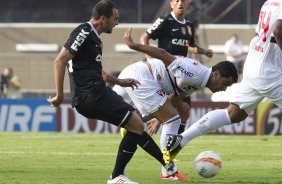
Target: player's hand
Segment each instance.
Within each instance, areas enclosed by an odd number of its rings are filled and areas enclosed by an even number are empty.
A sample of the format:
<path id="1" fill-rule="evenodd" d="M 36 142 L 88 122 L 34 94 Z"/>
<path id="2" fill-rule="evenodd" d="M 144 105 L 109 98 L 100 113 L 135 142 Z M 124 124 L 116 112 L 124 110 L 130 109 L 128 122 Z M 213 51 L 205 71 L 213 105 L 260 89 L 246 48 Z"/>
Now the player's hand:
<path id="1" fill-rule="evenodd" d="M 125 33 L 123 38 L 125 43 L 127 44 L 129 48 L 132 48 L 134 45 L 135 44 L 131 36 L 132 28 L 129 28 Z"/>
<path id="2" fill-rule="evenodd" d="M 148 134 L 152 136 L 152 135 L 157 133 L 160 127 L 161 123 L 160 121 L 155 118 L 152 119 L 148 121 L 147 122 L 148 130 Z"/>
<path id="3" fill-rule="evenodd" d="M 62 103 L 63 99 L 63 97 L 60 97 L 56 95 L 57 96 L 51 97 L 50 96 L 47 100 L 50 104 L 50 105 L 55 107 L 60 105 Z"/>
<path id="4" fill-rule="evenodd" d="M 206 51 L 205 49 L 205 55 L 210 58 L 214 57 L 213 56 L 213 51 L 211 49 L 207 49 Z"/>
<path id="5" fill-rule="evenodd" d="M 137 89 L 138 89 L 138 85 L 140 85 L 140 82 L 137 80 L 131 78 L 128 78 L 124 79 L 119 79 L 118 85 L 122 86 L 123 87 L 131 87 L 132 89 L 133 91 L 135 87 Z"/>

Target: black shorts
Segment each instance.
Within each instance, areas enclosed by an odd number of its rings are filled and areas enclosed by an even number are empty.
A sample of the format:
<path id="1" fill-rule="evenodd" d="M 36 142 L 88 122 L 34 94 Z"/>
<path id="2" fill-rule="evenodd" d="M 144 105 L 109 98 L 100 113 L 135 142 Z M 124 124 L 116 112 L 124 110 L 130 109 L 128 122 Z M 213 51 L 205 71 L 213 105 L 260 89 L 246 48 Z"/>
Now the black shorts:
<path id="1" fill-rule="evenodd" d="M 76 109 L 79 113 L 87 118 L 92 119 L 97 119 L 102 120 L 117 126 L 124 127 L 127 122 L 128 122 L 132 115 L 132 112 L 136 109 L 130 105 L 125 102 L 121 96 L 120 96 L 110 88 L 108 87 L 104 87 L 104 89 L 100 90 L 100 91 L 98 96 L 95 92 L 93 92 L 86 96 L 85 100 L 81 103 L 75 107 Z M 96 97 L 99 96 L 98 98 Z"/>
<path id="2" fill-rule="evenodd" d="M 189 95 L 188 97 L 183 97 L 185 98 L 181 101 L 186 102 L 191 108 L 191 97 Z"/>

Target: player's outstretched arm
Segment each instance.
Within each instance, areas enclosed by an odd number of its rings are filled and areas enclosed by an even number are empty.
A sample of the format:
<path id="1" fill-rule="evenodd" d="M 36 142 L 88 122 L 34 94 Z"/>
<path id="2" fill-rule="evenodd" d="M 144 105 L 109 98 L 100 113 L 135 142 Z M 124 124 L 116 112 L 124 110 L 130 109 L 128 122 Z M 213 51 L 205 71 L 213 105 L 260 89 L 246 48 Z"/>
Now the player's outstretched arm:
<path id="1" fill-rule="evenodd" d="M 282 20 L 280 19 L 276 21 L 276 26 L 273 32 L 275 39 L 281 50 L 282 50 Z"/>
<path id="2" fill-rule="evenodd" d="M 63 100 L 64 96 L 63 86 L 65 73 L 65 69 L 68 62 L 70 60 L 74 57 L 74 55 L 70 53 L 67 49 L 63 47 L 60 52 L 59 54 L 56 58 L 54 62 L 54 74 L 56 91 L 56 95 L 54 97 L 50 97 L 47 99 L 49 103 L 50 101 L 51 106 L 56 106 L 60 105 Z"/>
<path id="3" fill-rule="evenodd" d="M 136 44 L 133 40 L 131 36 L 132 29 L 130 28 L 125 32 L 124 37 L 124 41 L 128 46 L 130 48 L 137 51 L 142 52 L 151 56 L 158 59 L 162 60 L 165 64 L 165 65 L 169 65 L 170 63 L 176 59 L 176 57 L 170 54 L 163 49 L 162 49 L 148 45 Z"/>
<path id="4" fill-rule="evenodd" d="M 103 80 L 112 84 L 116 84 L 121 86 L 124 87 L 131 87 L 133 90 L 134 88 L 138 89 L 138 85 L 140 85 L 140 82 L 137 80 L 130 78 L 120 79 L 108 73 L 103 70 L 102 73 Z"/>

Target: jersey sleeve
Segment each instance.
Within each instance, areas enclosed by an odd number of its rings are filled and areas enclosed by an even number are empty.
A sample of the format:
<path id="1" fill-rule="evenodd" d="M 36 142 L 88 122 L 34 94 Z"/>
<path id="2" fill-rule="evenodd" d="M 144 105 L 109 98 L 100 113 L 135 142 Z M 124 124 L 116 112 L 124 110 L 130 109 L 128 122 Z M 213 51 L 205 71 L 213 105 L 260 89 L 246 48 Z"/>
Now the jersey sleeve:
<path id="1" fill-rule="evenodd" d="M 166 21 L 165 17 L 160 17 L 146 30 L 148 31 L 146 31 L 149 37 L 149 38 L 154 40 L 159 38 L 161 35 L 165 34 L 165 25 Z"/>
<path id="2" fill-rule="evenodd" d="M 86 43 L 87 38 L 91 31 L 91 29 L 89 27 L 85 26 L 80 26 L 76 28 L 75 28 L 70 35 L 70 36 L 67 41 L 64 45 L 65 48 L 70 51 L 70 53 L 74 54 L 74 55 L 82 48 L 83 48 Z"/>
<path id="3" fill-rule="evenodd" d="M 191 22 L 189 27 L 191 28 L 187 28 L 192 30 L 188 30 L 190 32 L 191 31 L 191 39 L 189 40 L 189 44 L 195 44 L 195 27 L 194 23 L 189 20 L 189 22 Z"/>

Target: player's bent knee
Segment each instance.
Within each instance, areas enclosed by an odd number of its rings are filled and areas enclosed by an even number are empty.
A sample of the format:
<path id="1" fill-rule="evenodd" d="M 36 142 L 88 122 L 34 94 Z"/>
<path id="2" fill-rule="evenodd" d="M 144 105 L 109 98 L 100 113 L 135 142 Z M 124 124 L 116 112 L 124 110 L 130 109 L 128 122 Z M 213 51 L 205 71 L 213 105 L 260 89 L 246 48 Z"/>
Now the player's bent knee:
<path id="1" fill-rule="evenodd" d="M 144 128 L 144 124 L 141 119 L 139 115 L 138 114 L 134 112 L 128 123 L 125 126 L 125 127 L 127 130 L 141 135 L 142 133 L 143 135 Z"/>
<path id="2" fill-rule="evenodd" d="M 248 115 L 243 109 L 239 109 L 241 108 L 237 105 L 235 104 L 230 104 L 227 109 L 228 111 L 229 116 L 231 120 L 231 123 L 238 123 L 246 119 Z"/>

